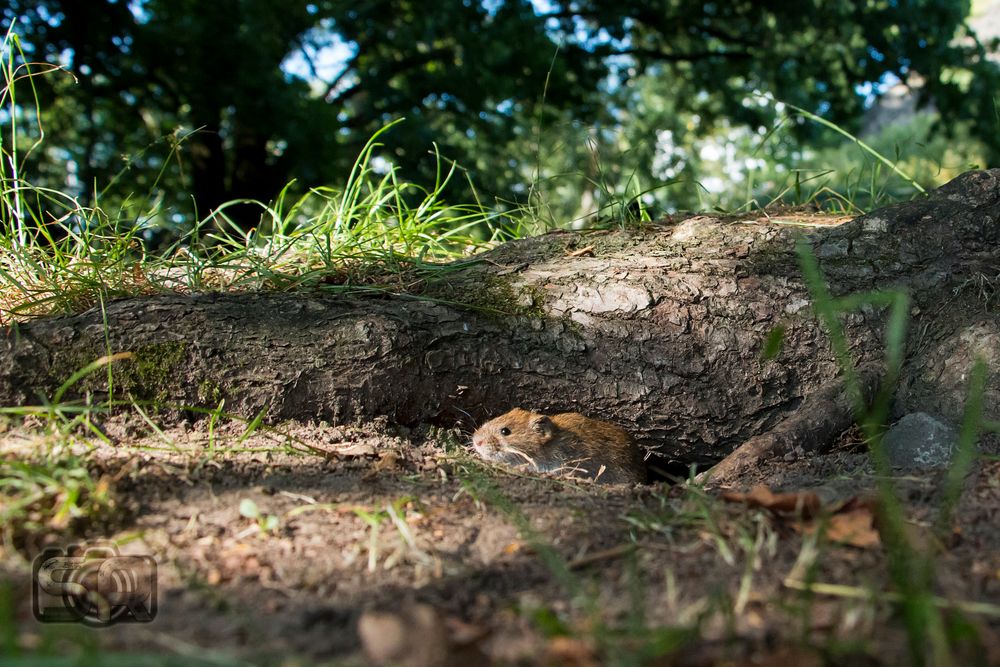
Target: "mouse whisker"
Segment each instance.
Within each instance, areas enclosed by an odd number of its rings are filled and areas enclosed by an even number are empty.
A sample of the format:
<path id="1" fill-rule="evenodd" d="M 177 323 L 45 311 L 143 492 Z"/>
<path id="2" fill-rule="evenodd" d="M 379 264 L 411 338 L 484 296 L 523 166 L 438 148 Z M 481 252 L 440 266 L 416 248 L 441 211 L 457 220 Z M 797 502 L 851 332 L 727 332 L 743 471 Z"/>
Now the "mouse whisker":
<path id="1" fill-rule="evenodd" d="M 529 463 L 537 469 L 538 467 L 536 461 L 521 450 L 512 447 L 508 447 L 503 450 L 506 452 L 514 454 L 523 458 Z"/>
<path id="2" fill-rule="evenodd" d="M 467 417 L 473 424 L 475 424 L 475 420 L 470 413 L 469 413 L 462 409 L 457 407 L 458 406 L 452 406 L 454 410 L 455 410 L 461 413 Z"/>

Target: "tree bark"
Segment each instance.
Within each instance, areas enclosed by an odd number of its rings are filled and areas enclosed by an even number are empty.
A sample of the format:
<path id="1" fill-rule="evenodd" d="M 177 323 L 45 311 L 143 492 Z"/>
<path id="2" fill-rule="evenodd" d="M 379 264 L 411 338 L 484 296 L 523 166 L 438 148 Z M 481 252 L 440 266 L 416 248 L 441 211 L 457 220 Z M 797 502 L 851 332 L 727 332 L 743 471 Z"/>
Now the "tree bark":
<path id="1" fill-rule="evenodd" d="M 110 352 L 133 351 L 133 359 L 114 363 L 114 391 L 165 404 L 215 406 L 224 398 L 226 410 L 251 416 L 266 408 L 268 420 L 314 418 L 343 420 L 383 414 L 404 425 L 428 420 L 453 424 L 467 413 L 477 421 L 518 406 L 546 412 L 574 411 L 617 422 L 668 462 L 716 462 L 750 439 L 768 433 L 801 407 L 814 406 L 840 374 L 827 336 L 812 311 L 795 252 L 796 239 L 804 237 L 819 260 L 834 296 L 890 288 L 907 290 L 912 300 L 907 362 L 894 411 L 899 415 L 919 408 L 956 422 L 964 405 L 965 375 L 978 354 L 1000 362 L 1000 332 L 996 304 L 1000 288 L 1000 169 L 966 174 L 921 200 L 887 207 L 836 227 L 800 227 L 764 217 L 720 218 L 702 216 L 630 230 L 553 234 L 509 243 L 481 256 L 481 261 L 429 280 L 419 295 L 374 298 L 318 294 L 171 294 L 118 301 L 80 315 L 33 321 L 10 329 L 0 343 L 0 405 L 35 403 L 80 367 Z M 856 361 L 869 369 L 882 364 L 886 308 L 865 307 L 842 318 Z M 783 347 L 776 357 L 764 360 L 761 349 L 773 327 L 785 327 Z M 73 390 L 107 392 L 107 372 L 98 372 Z M 986 398 L 986 415 L 997 416 L 998 384 L 991 379 Z"/>

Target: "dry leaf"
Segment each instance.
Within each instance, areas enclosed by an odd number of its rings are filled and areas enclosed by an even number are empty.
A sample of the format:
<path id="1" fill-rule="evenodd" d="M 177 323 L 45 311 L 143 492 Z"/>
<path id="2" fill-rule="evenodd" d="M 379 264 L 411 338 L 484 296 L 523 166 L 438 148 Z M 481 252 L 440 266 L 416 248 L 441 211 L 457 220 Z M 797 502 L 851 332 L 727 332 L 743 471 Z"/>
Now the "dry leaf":
<path id="1" fill-rule="evenodd" d="M 730 502 L 741 502 L 753 507 L 761 507 L 777 513 L 794 513 L 802 517 L 802 521 L 794 523 L 794 529 L 806 534 L 813 534 L 822 527 L 827 540 L 861 548 L 870 548 L 880 545 L 880 536 L 875 523 L 877 502 L 870 498 L 854 497 L 830 508 L 830 516 L 824 520 L 812 520 L 821 510 L 821 500 L 814 492 L 774 493 L 765 485 L 758 485 L 747 494 L 730 492 L 722 495 L 723 499 Z"/>
<path id="2" fill-rule="evenodd" d="M 365 481 L 370 481 L 376 478 L 383 473 L 394 470 L 399 467 L 400 459 L 399 455 L 394 451 L 388 451 L 381 454 L 375 464 L 361 477 Z"/>
<path id="3" fill-rule="evenodd" d="M 825 537 L 830 541 L 861 548 L 877 547 L 881 544 L 880 535 L 876 526 L 876 516 L 877 500 L 855 496 L 833 508 L 831 516 L 824 522 L 815 520 L 804 523 L 795 528 L 806 534 L 814 534 L 816 530 L 822 526 L 825 532 Z"/>
<path id="4" fill-rule="evenodd" d="M 880 536 L 874 525 L 874 517 L 869 510 L 863 508 L 848 512 L 833 515 L 826 525 L 826 536 L 830 541 L 842 543 L 861 548 L 870 548 L 880 545 Z"/>
<path id="5" fill-rule="evenodd" d="M 374 469 L 381 472 L 394 469 L 399 466 L 400 458 L 398 453 L 394 451 L 388 451 L 381 454 L 379 458 L 374 465 Z"/>
<path id="6" fill-rule="evenodd" d="M 504 546 L 502 550 L 502 554 L 509 555 L 514 554 L 519 552 L 522 547 L 522 543 L 518 542 L 512 542 Z"/>
<path id="7" fill-rule="evenodd" d="M 819 497 L 814 492 L 774 493 L 765 485 L 757 485 L 748 493 L 726 492 L 722 494 L 723 500 L 730 502 L 741 502 L 746 504 L 750 507 L 758 507 L 781 513 L 795 513 L 805 517 L 815 516 L 821 505 Z"/>
<path id="8" fill-rule="evenodd" d="M 135 285 L 145 285 L 148 281 L 144 272 L 142 266 L 139 262 L 132 263 L 132 280 Z"/>

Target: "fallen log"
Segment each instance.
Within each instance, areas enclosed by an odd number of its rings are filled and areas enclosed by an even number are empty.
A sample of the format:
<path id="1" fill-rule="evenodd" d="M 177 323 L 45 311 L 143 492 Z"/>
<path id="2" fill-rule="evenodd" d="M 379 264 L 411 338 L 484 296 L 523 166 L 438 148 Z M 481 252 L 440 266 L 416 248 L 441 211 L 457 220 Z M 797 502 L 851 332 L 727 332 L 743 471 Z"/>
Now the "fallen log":
<path id="1" fill-rule="evenodd" d="M 478 421 L 517 406 L 545 412 L 575 411 L 621 424 L 663 462 L 717 462 L 748 440 L 776 438 L 787 445 L 760 445 L 762 454 L 801 442 L 803 432 L 790 417 L 801 410 L 817 411 L 841 373 L 826 334 L 812 310 L 795 251 L 796 239 L 804 238 L 819 261 L 833 296 L 885 289 L 903 289 L 911 298 L 910 337 L 894 415 L 919 409 L 956 422 L 964 404 L 965 376 L 976 355 L 1000 363 L 1000 242 L 1000 170 L 969 172 L 923 199 L 884 208 L 838 225 L 823 224 L 822 216 L 696 216 L 629 229 L 557 233 L 511 242 L 480 256 L 476 262 L 428 277 L 415 295 L 377 296 L 295 293 L 163 295 L 120 300 L 78 315 L 41 319 L 8 327 L 0 342 L 0 405 L 35 404 L 85 364 L 109 353 L 132 351 L 133 358 L 113 364 L 114 393 L 169 405 L 217 406 L 251 417 L 265 409 L 268 420 L 315 418 L 340 421 L 382 415 L 402 424 L 430 421 L 454 424 L 468 414 Z M 882 362 L 886 309 L 872 306 L 844 315 L 842 320 L 856 363 L 875 368 Z M 69 392 L 108 393 L 107 373 L 94 373 Z M 761 355 L 766 340 L 777 326 L 784 330 L 780 352 L 771 359 Z M 825 440 L 844 423 L 840 413 L 822 421 L 817 436 Z M 989 382 L 985 413 L 997 417 L 998 384 Z"/>

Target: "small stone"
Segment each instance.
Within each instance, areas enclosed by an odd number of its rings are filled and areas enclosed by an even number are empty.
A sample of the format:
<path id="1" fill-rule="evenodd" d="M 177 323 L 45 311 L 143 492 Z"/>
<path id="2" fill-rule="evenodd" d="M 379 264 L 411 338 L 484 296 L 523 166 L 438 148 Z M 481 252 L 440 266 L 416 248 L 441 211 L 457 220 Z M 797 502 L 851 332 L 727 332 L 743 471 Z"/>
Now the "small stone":
<path id="1" fill-rule="evenodd" d="M 448 664 L 448 634 L 444 621 L 434 608 L 426 604 L 412 603 L 402 603 L 393 611 L 366 611 L 358 621 L 358 632 L 366 658 L 372 665 L 401 665 L 405 667 L 434 667 Z"/>
<path id="2" fill-rule="evenodd" d="M 934 468 L 948 465 L 955 449 L 957 434 L 954 428 L 923 412 L 917 412 L 906 415 L 890 428 L 884 440 L 886 453 L 892 466 L 897 468 L 912 469 Z"/>

